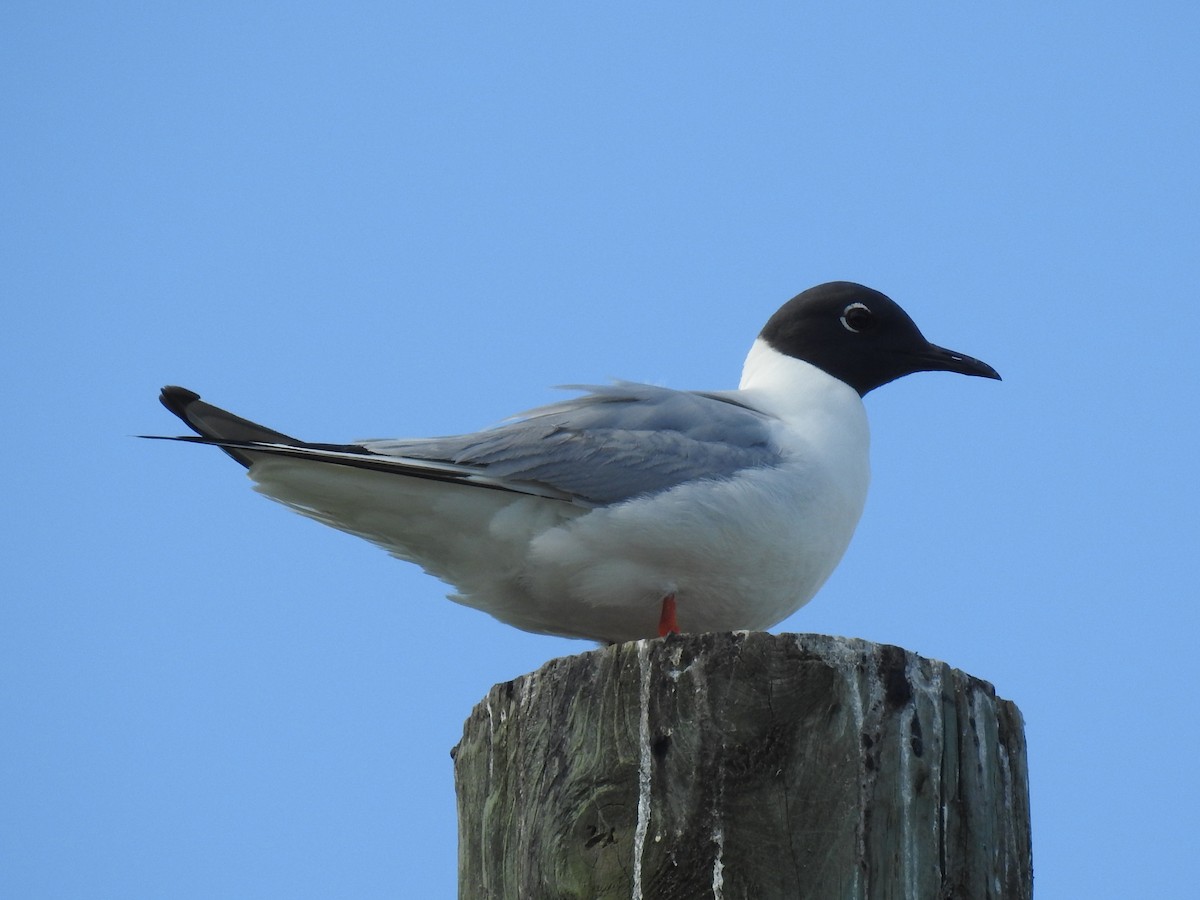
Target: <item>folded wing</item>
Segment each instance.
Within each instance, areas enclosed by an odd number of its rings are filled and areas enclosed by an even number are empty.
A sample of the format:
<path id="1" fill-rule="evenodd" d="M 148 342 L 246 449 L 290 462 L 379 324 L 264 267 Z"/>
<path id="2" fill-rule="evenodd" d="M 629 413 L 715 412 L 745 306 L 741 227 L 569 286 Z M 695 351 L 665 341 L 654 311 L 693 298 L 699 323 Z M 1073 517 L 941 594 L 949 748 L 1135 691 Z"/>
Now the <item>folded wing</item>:
<path id="1" fill-rule="evenodd" d="M 769 418 L 718 394 L 693 393 L 622 381 L 611 386 L 586 386 L 584 395 L 530 411 L 518 418 L 485 431 L 454 437 L 413 440 L 367 440 L 358 444 L 371 452 L 414 459 L 440 460 L 484 472 L 496 479 L 544 485 L 591 505 L 607 505 L 649 493 L 659 492 L 689 480 L 726 477 L 746 467 L 775 465 L 780 457 L 769 441 Z"/>
<path id="2" fill-rule="evenodd" d="M 344 444 L 308 443 L 206 404 L 196 393 L 177 387 L 164 388 L 161 402 L 200 435 L 178 439 L 216 445 L 246 467 L 265 457 L 280 457 L 528 494 L 590 506 L 608 505 L 697 479 L 726 477 L 744 468 L 776 465 L 780 457 L 769 441 L 770 418 L 723 395 L 676 391 L 627 381 L 612 385 L 585 387 L 583 395 L 533 410 L 499 426 L 471 434 L 443 438 L 367 440 Z"/>

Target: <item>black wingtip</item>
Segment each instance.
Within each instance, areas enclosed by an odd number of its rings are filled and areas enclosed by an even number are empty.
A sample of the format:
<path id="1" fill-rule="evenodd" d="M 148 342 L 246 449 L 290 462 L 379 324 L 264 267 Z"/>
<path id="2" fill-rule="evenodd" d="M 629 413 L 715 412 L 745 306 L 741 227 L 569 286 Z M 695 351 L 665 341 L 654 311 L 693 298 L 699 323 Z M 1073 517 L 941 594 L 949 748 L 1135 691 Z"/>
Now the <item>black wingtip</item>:
<path id="1" fill-rule="evenodd" d="M 303 443 L 292 437 L 241 417 L 201 400 L 200 395 L 183 387 L 168 385 L 161 390 L 159 399 L 163 406 L 180 419 L 191 429 L 202 437 L 219 446 L 240 464 L 250 466 L 251 460 L 241 452 L 238 445 L 245 445 L 257 442 L 297 445 Z M 224 446 L 227 441 L 231 446 Z"/>
<path id="2" fill-rule="evenodd" d="M 182 420 L 187 421 L 186 408 L 189 404 L 199 400 L 201 395 L 182 387 L 169 385 L 162 388 L 159 399 L 163 406 Z"/>

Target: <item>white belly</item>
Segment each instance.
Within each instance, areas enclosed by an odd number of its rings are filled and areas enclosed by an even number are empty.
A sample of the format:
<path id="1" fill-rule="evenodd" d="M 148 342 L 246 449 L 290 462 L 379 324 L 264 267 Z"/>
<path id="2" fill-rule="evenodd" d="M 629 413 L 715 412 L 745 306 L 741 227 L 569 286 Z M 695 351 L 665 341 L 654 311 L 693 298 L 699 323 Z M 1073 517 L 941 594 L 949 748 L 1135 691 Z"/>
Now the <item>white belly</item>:
<path id="1" fill-rule="evenodd" d="M 866 490 L 847 492 L 812 468 L 792 467 L 744 473 L 723 481 L 681 486 L 664 494 L 592 512 L 543 533 L 531 545 L 524 589 L 539 618 L 557 618 L 565 625 L 564 599 L 570 607 L 568 633 L 617 641 L 654 635 L 664 595 L 676 595 L 680 629 L 690 632 L 768 629 L 810 600 L 837 565 L 849 543 L 863 507 Z"/>

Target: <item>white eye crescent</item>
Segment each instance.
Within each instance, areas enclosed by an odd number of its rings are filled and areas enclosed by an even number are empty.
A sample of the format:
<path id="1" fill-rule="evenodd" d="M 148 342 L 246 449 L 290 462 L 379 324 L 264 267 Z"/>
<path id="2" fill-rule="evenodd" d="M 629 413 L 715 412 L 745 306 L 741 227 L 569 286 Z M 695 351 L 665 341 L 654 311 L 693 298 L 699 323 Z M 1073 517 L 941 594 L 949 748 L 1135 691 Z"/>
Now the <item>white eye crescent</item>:
<path id="1" fill-rule="evenodd" d="M 850 303 L 844 310 L 840 318 L 841 323 L 849 332 L 860 333 L 869 329 L 874 323 L 874 315 L 866 305 L 860 302 Z"/>

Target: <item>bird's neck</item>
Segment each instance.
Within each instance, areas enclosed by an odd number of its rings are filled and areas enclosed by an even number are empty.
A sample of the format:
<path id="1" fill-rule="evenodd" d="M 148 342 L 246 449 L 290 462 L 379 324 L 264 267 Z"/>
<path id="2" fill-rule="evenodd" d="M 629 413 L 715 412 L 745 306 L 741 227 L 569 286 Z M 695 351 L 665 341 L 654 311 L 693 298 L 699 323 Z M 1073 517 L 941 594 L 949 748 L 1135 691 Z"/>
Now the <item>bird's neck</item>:
<path id="1" fill-rule="evenodd" d="M 754 342 L 745 361 L 739 390 L 755 407 L 783 419 L 805 418 L 822 410 L 849 421 L 861 419 L 865 428 L 865 409 L 856 390 L 812 364 L 781 353 L 760 338 Z"/>
<path id="2" fill-rule="evenodd" d="M 812 364 L 781 354 L 759 338 L 752 347 L 746 361 L 738 394 L 739 400 L 775 418 L 780 425 L 775 435 L 780 447 L 824 467 L 856 509 L 861 512 L 869 479 L 869 428 L 865 408 L 857 391 Z"/>

